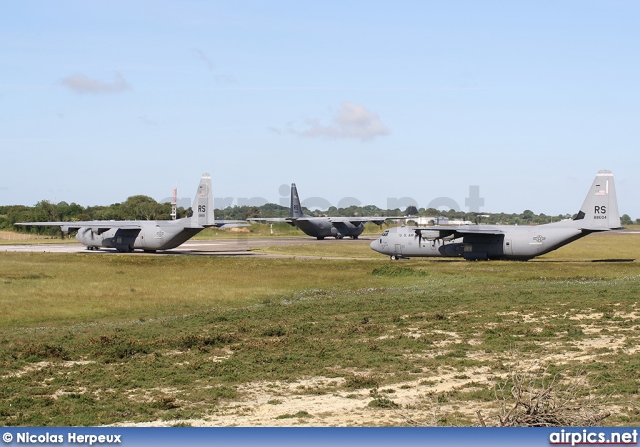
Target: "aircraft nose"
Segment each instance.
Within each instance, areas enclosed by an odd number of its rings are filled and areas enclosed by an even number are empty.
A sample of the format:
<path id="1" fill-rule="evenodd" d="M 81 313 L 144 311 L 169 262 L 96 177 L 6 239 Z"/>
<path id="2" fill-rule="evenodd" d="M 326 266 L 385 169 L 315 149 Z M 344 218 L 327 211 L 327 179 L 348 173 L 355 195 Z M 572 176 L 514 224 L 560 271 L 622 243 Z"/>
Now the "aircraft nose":
<path id="1" fill-rule="evenodd" d="M 375 251 L 379 251 L 379 242 L 377 238 L 376 240 L 372 241 L 369 247 Z"/>

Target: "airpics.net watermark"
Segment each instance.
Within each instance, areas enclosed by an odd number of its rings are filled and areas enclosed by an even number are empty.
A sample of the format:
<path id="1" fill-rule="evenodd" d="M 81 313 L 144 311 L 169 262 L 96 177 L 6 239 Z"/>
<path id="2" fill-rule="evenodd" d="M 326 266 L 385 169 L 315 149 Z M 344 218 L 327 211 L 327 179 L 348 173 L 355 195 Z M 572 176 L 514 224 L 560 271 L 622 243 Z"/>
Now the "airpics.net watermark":
<path id="1" fill-rule="evenodd" d="M 580 445 L 638 445 L 638 433 L 635 428 L 631 431 L 627 430 L 604 432 L 591 429 L 584 429 L 580 430 L 574 429 L 561 429 L 563 430 L 551 432 L 549 436 L 549 445 L 569 445 L 573 446 Z"/>
<path id="2" fill-rule="evenodd" d="M 301 201 L 303 208 L 326 210 L 332 207 L 343 208 L 368 205 L 361 202 L 357 197 L 344 197 L 335 204 L 322 197 L 309 197 Z M 240 197 L 236 198 L 230 197 L 214 197 L 214 209 L 223 209 L 233 206 L 262 206 L 268 203 L 276 203 L 259 196 L 250 198 Z M 470 184 L 468 196 L 463 200 L 468 212 L 480 212 L 480 208 L 484 206 L 485 202 L 484 198 L 480 196 L 480 186 Z M 424 208 L 428 208 L 461 211 L 462 207 L 457 201 L 449 197 L 437 197 L 430 201 Z M 404 210 L 411 206 L 420 208 L 418 202 L 410 197 L 387 197 L 386 202 L 386 209 L 390 210 L 397 209 Z M 277 204 L 286 207 L 290 206 L 290 185 L 282 184 L 279 189 L 279 197 Z M 193 198 L 184 197 L 178 200 L 178 205 L 186 209 L 191 206 Z M 172 198 L 168 197 L 159 201 L 160 203 L 171 202 Z"/>

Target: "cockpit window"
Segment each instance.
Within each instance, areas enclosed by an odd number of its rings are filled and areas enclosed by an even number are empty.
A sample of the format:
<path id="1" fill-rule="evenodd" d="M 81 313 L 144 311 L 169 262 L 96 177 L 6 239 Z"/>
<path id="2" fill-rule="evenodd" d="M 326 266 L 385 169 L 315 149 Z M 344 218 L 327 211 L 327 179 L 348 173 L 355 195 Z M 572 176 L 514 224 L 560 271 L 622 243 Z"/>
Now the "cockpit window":
<path id="1" fill-rule="evenodd" d="M 382 234 L 382 236 L 387 236 L 389 234 L 389 230 L 385 230 Z"/>

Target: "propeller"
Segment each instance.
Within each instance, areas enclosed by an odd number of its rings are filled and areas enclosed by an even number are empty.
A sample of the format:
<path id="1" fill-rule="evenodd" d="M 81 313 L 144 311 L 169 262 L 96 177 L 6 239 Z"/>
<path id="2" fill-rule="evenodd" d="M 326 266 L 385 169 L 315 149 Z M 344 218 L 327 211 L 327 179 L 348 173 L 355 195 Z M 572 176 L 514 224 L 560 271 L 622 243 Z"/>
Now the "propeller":
<path id="1" fill-rule="evenodd" d="M 91 234 L 91 238 L 93 241 L 95 234 L 92 228 L 90 227 L 84 227 L 83 236 L 86 235 L 87 232 L 90 232 Z"/>

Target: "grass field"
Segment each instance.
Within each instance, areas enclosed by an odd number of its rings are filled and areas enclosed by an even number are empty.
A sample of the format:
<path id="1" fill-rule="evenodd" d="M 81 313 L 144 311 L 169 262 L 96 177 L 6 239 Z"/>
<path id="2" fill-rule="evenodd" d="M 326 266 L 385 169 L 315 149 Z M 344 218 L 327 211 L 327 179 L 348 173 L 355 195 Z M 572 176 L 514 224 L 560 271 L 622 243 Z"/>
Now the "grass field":
<path id="1" fill-rule="evenodd" d="M 510 391 L 516 378 L 525 378 L 528 387 L 554 386 L 553 393 L 579 407 L 609 414 L 604 425 L 639 425 L 640 341 L 640 234 L 593 235 L 531 262 L 467 262 L 455 259 L 392 262 L 370 250 L 366 241 L 267 248 L 269 252 L 332 257 L 369 257 L 359 260 L 241 258 L 173 256 L 0 253 L 0 378 L 0 423 L 4 425 L 100 425 L 104 424 L 225 425 L 476 425 L 478 410 L 489 425 L 496 425 L 512 404 Z"/>

